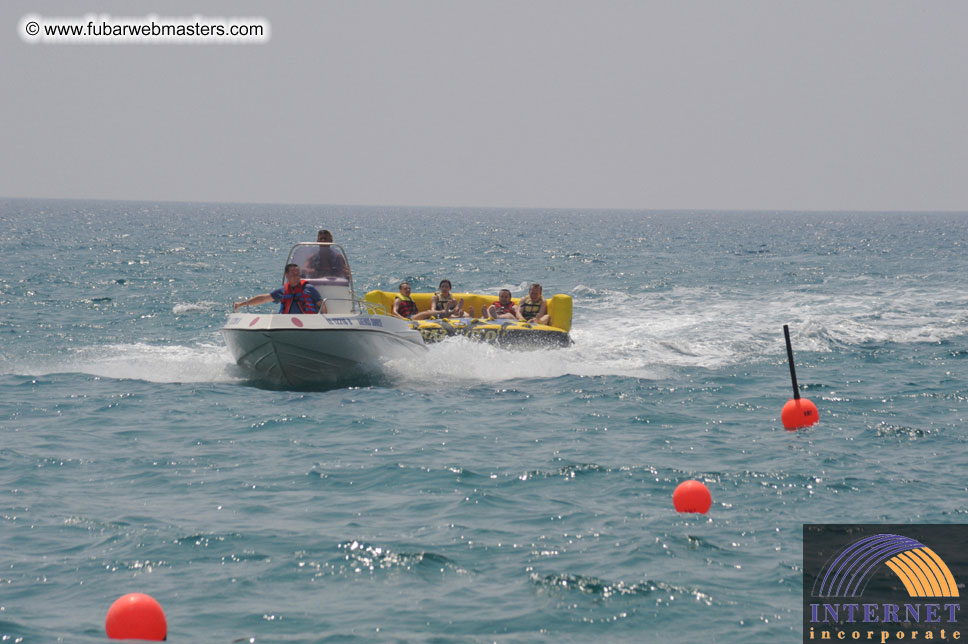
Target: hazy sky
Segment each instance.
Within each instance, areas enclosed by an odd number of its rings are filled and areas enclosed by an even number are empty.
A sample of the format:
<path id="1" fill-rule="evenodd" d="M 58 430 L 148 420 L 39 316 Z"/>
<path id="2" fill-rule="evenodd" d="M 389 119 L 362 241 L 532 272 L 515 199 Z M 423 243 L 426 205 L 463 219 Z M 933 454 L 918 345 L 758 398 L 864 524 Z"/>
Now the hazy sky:
<path id="1" fill-rule="evenodd" d="M 294 203 L 671 209 L 968 210 L 968 1 L 847 0 L 437 1 L 154 2 L 93 0 L 84 3 L 6 0 L 0 8 L 0 67 L 1 75 L 0 196 Z M 271 40 L 264 45 L 28 45 L 17 29 L 25 14 L 78 17 L 90 13 L 124 16 L 260 16 L 271 24 Z"/>

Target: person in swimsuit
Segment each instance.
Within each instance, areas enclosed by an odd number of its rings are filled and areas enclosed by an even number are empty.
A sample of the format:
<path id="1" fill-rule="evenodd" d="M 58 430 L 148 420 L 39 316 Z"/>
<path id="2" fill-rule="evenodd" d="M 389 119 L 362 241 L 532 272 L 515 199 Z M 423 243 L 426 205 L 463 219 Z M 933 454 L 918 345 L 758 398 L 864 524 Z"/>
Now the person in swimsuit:
<path id="1" fill-rule="evenodd" d="M 550 324 L 550 316 L 547 312 L 547 301 L 542 298 L 542 286 L 537 283 L 533 283 L 530 287 L 528 296 L 519 300 L 518 307 L 517 318 L 522 321 L 526 321 L 544 325 Z"/>

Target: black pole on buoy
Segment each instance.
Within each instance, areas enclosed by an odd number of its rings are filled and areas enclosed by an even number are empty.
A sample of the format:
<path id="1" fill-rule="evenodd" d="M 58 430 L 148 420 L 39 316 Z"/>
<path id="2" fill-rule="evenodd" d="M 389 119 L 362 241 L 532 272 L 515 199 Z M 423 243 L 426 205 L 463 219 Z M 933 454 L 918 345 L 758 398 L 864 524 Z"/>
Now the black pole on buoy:
<path id="1" fill-rule="evenodd" d="M 796 374 L 793 354 L 788 325 L 784 325 L 783 327 L 790 370 L 794 395 L 794 399 L 800 399 L 799 389 Z"/>

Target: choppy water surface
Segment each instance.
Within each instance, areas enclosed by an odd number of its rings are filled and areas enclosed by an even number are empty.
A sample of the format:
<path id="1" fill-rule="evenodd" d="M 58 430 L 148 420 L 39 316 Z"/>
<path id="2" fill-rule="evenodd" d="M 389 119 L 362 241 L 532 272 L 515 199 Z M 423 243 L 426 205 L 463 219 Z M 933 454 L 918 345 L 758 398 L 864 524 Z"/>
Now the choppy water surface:
<path id="1" fill-rule="evenodd" d="M 968 354 L 968 216 L 946 214 L 696 213 L 460 210 L 0 200 L 0 635 L 17 642 L 104 642 L 103 615 L 121 593 L 146 591 L 166 608 L 170 641 L 354 642 L 774 642 L 800 639 L 801 527 L 804 522 L 966 522 L 965 358 Z M 312 238 L 317 227 L 331 228 L 350 256 L 359 293 L 409 280 L 422 291 L 448 276 L 458 291 L 524 291 L 531 280 L 575 298 L 574 348 L 515 354 L 457 339 L 431 348 L 422 360 L 388 364 L 385 378 L 321 391 L 283 391 L 252 381 L 232 363 L 218 332 L 233 300 L 275 288 L 290 243 Z M 778 413 L 791 393 L 781 325 L 790 324 L 804 393 L 820 408 L 821 423 L 806 431 L 783 432 Z M 715 501 L 706 516 L 675 514 L 670 497 L 678 481 L 703 479 Z"/>

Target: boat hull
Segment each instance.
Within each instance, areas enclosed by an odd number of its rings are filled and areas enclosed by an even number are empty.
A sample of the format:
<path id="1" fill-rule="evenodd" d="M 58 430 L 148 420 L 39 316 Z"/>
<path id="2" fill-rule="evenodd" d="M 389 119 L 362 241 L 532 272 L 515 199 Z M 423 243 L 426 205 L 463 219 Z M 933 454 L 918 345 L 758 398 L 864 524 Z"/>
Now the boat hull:
<path id="1" fill-rule="evenodd" d="M 332 384 L 359 377 L 380 373 L 386 360 L 412 356 L 426 350 L 420 333 L 403 320 L 381 315 L 336 315 L 232 314 L 221 331 L 230 351 L 239 365 L 260 379 L 287 386 L 295 387 Z"/>

